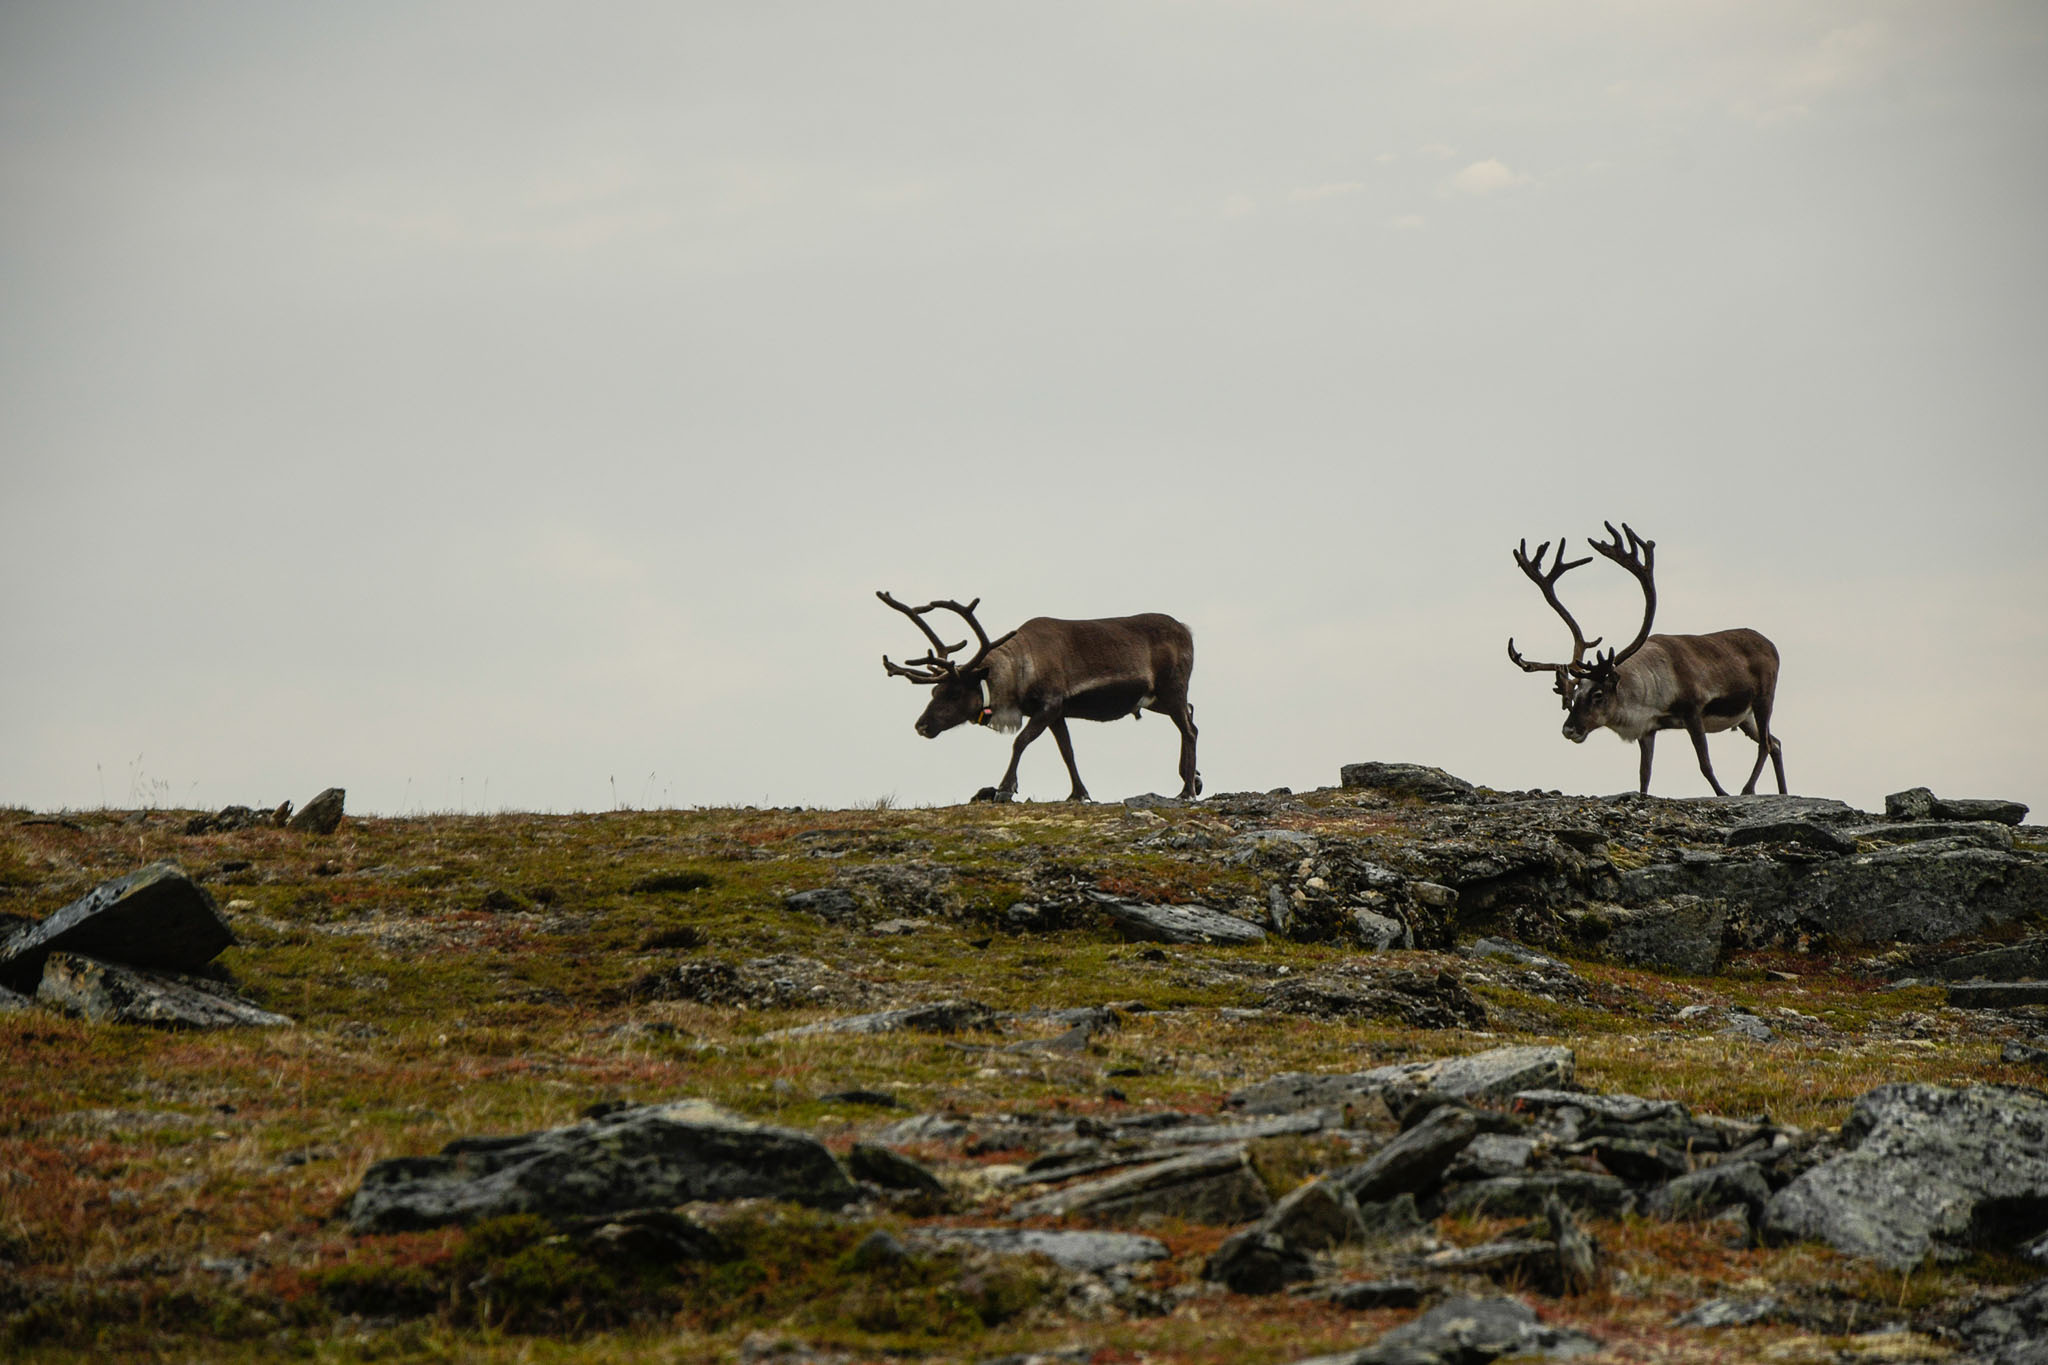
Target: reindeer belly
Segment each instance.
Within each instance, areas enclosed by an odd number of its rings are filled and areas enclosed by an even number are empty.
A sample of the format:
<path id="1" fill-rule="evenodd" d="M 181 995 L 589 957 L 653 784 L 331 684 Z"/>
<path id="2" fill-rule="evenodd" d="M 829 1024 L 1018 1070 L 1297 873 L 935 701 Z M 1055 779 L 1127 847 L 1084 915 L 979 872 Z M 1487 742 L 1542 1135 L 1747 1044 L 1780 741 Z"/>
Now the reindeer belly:
<path id="1" fill-rule="evenodd" d="M 1717 733 L 1737 728 L 1751 719 L 1751 702 L 1746 698 L 1718 698 L 1708 702 L 1701 710 L 1702 730 L 1707 733 Z M 1643 731 L 1686 728 L 1686 719 L 1680 714 L 1668 712 L 1657 716 L 1651 724 L 1643 727 Z M 1623 732 L 1624 738 L 1637 739 L 1642 735 Z M 1621 727 L 1617 725 L 1615 729 L 1621 733 Z"/>
<path id="2" fill-rule="evenodd" d="M 1131 715 L 1143 705 L 1154 699 L 1142 683 L 1131 682 L 1102 685 L 1069 697 L 1063 707 L 1066 718 L 1096 721 L 1112 721 Z"/>

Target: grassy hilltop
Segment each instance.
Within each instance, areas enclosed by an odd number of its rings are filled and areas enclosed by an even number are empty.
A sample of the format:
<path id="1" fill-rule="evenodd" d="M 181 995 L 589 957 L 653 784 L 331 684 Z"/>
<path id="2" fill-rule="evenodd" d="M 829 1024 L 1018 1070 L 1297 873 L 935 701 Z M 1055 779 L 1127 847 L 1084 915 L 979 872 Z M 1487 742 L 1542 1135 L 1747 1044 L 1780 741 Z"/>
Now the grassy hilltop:
<path id="1" fill-rule="evenodd" d="M 792 1342 L 820 1359 L 982 1360 L 1013 1352 L 1086 1348 L 1100 1362 L 1284 1362 L 1361 1343 L 1411 1314 L 1227 1293 L 1199 1279 L 1204 1260 L 1232 1229 L 1171 1220 L 1145 1229 L 1172 1252 L 1116 1299 L 1088 1298 L 1039 1262 L 984 1263 L 949 1251 L 877 1268 L 851 1253 L 868 1233 L 935 1220 L 996 1222 L 1009 1195 L 991 1178 L 1034 1154 L 973 1142 L 907 1149 L 948 1179 L 946 1200 L 875 1202 L 838 1216 L 764 1204 L 734 1212 L 750 1252 L 740 1263 L 625 1269 L 591 1260 L 532 1220 L 358 1237 L 336 1215 L 374 1160 L 436 1152 L 450 1139 L 570 1124 L 594 1104 L 695 1098 L 819 1137 L 836 1152 L 913 1113 L 1110 1115 L 1221 1110 L 1231 1090 L 1282 1072 L 1344 1072 L 1525 1042 L 1568 1043 L 1582 1088 L 1680 1099 L 1698 1111 L 1818 1129 L 1838 1125 L 1855 1095 L 1888 1081 L 2037 1083 L 2039 1075 L 1999 1060 L 2010 1017 L 1949 1010 L 1934 987 L 1885 988 L 1879 955 L 1816 941 L 1738 951 L 1718 976 L 1692 976 L 1614 965 L 1567 936 L 1545 946 L 1570 961 L 1570 977 L 1433 948 L 1368 954 L 1344 942 L 1185 946 L 1127 941 L 1084 893 L 1263 914 L 1263 869 L 1228 852 L 1246 828 L 1344 834 L 1397 862 L 1441 817 L 1409 802 L 1326 790 L 1240 816 L 1226 806 L 989 806 L 918 810 L 714 810 L 348 819 L 328 837 L 267 828 L 188 836 L 185 812 L 0 813 L 0 913 L 36 919 L 140 864 L 172 858 L 209 890 L 240 940 L 218 962 L 243 997 L 295 1019 L 295 1028 L 181 1033 L 82 1022 L 35 1008 L 0 1015 L 0 1352 L 11 1359 L 742 1360 Z M 1960 1311 L 1981 1287 L 2036 1279 L 2040 1271 L 1994 1254 L 1897 1273 L 1813 1245 L 1746 1247 L 1724 1227 L 1628 1217 L 1588 1220 L 1614 1273 L 1594 1294 L 1535 1301 L 1547 1319 L 1593 1331 L 1616 1360 L 1884 1359 L 1878 1324 Z M 1486 1026 L 1423 1027 L 1400 1009 L 1299 1011 L 1274 1004 L 1281 982 L 1356 979 L 1475 1000 Z M 813 1021 L 945 998 L 990 1006 L 999 1026 L 954 1034 L 768 1036 Z M 1354 1158 L 1355 1147 L 1324 1133 L 1261 1139 L 1251 1159 L 1273 1193 Z M 1787 1321 L 1715 1332 L 1672 1326 L 1673 1315 L 1710 1295 L 1768 1288 L 1799 1306 Z M 1075 1047 L 1041 1047 L 1065 1028 L 1044 1011 L 1110 1005 L 1120 1023 Z M 1445 910 L 1456 938 L 1537 922 L 1513 906 Z M 829 919 L 785 907 L 786 894 L 828 885 L 852 892 L 854 912 Z M 1768 1044 L 1699 1023 L 1695 1005 L 1754 1013 L 1777 1034 Z M 1446 1244 L 1485 1241 L 1515 1221 L 1467 1215 L 1434 1225 Z M 1366 1146 L 1394 1131 L 1386 1113 L 1357 1114 Z M 1609 846 L 1616 866 L 1648 856 L 1648 835 Z"/>

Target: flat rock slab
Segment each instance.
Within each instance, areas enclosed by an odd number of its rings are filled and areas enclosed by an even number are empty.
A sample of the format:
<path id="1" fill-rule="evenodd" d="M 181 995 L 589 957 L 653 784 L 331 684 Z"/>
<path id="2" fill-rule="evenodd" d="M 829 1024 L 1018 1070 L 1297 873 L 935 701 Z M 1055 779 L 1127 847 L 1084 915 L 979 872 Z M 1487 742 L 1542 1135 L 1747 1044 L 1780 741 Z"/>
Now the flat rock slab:
<path id="1" fill-rule="evenodd" d="M 1801 819 L 1779 819 L 1750 821 L 1730 828 L 1724 836 L 1724 843 L 1730 848 L 1769 843 L 1794 843 L 1838 854 L 1855 853 L 1858 847 L 1855 836 L 1836 828 L 1813 820 Z"/>
<path id="2" fill-rule="evenodd" d="M 970 1247 L 1002 1255 L 1039 1255 L 1066 1269 L 1096 1273 L 1121 1265 L 1165 1259 L 1169 1248 L 1153 1237 L 1127 1233 L 983 1227 L 929 1227 L 915 1228 L 908 1234 L 913 1241 Z"/>
<path id="3" fill-rule="evenodd" d="M 972 1001 L 949 1000 L 899 1009 L 838 1018 L 770 1033 L 767 1037 L 774 1039 L 843 1034 L 868 1035 L 908 1030 L 946 1034 L 970 1031 L 987 1031 L 997 1027 L 997 1016 L 992 1007 Z"/>
<path id="4" fill-rule="evenodd" d="M 1252 1114 L 1294 1113 L 1306 1110 L 1339 1111 L 1346 1105 L 1429 1090 L 1453 1098 L 1475 1100 L 1504 1098 L 1518 1091 L 1569 1086 L 1574 1073 L 1574 1053 L 1568 1047 L 1532 1045 L 1503 1047 L 1470 1056 L 1392 1065 L 1358 1073 L 1332 1075 L 1285 1073 L 1237 1091 L 1229 1097 L 1230 1106 Z"/>
<path id="5" fill-rule="evenodd" d="M 1967 845 L 2011 851 L 2015 844 L 2014 832 L 2004 824 L 1980 821 L 1912 820 L 1845 827 L 1843 832 L 1856 838 L 1891 844 L 1923 843 L 1938 840 L 1955 840 Z"/>
<path id="6" fill-rule="evenodd" d="M 1570 1328 L 1545 1326 L 1529 1306 L 1512 1297 L 1474 1298 L 1460 1297 L 1444 1301 L 1411 1321 L 1386 1333 L 1371 1346 L 1297 1361 L 1295 1365 L 1479 1365 L 1502 1358 L 1566 1358 L 1591 1354 L 1601 1349 L 1599 1340 Z"/>
<path id="7" fill-rule="evenodd" d="M 1102 1222 L 1125 1222 L 1152 1215 L 1176 1217 L 1197 1223 L 1230 1224 L 1246 1222 L 1266 1214 L 1272 1202 L 1242 1148 L 1233 1147 L 1195 1153 L 1154 1163 L 1099 1180 L 1083 1183 L 1012 1206 L 1010 1218 L 1077 1217 Z"/>
<path id="8" fill-rule="evenodd" d="M 1365 762 L 1343 765 L 1340 770 L 1340 784 L 1347 788 L 1367 788 L 1437 803 L 1458 803 L 1472 800 L 1478 794 L 1472 784 L 1435 767 L 1404 763 Z"/>
<path id="9" fill-rule="evenodd" d="M 1561 1109 L 1579 1109 L 1588 1114 L 1617 1122 L 1633 1124 L 1651 1120 L 1690 1118 L 1690 1111 L 1682 1102 L 1668 1099 L 1653 1099 L 1621 1093 L 1582 1092 L 1557 1089 L 1531 1089 L 1517 1092 L 1511 1097 L 1515 1108 L 1535 1113 L 1546 1113 Z"/>
<path id="10" fill-rule="evenodd" d="M 1245 945 L 1263 941 L 1267 937 L 1263 928 L 1234 916 L 1197 905 L 1158 905 L 1127 901 L 1097 894 L 1091 898 L 1108 914 L 1115 927 L 1129 939 L 1179 944 L 1208 944 Z"/>
<path id="11" fill-rule="evenodd" d="M 1911 820 L 1983 820 L 2016 826 L 2024 821 L 2029 808 L 2025 803 L 2006 800 L 1974 798 L 1939 798 L 1929 788 L 1919 787 L 1888 795 L 1885 800 L 1885 813 L 1889 818 Z"/>
<path id="12" fill-rule="evenodd" d="M 517 1136 L 457 1139 L 436 1156 L 395 1158 L 372 1164 L 348 1207 L 349 1222 L 356 1233 L 413 1230 L 522 1212 L 560 1220 L 689 1202 L 765 1197 L 830 1209 L 854 1200 L 859 1192 L 825 1147 L 805 1133 L 745 1122 L 705 1105 L 630 1106 L 584 1123 Z"/>
<path id="13" fill-rule="evenodd" d="M 49 953 L 64 951 L 131 966 L 188 972 L 204 965 L 236 941 L 210 895 L 167 859 L 104 883 L 40 921 L 20 929 L 0 947 L 0 985 L 25 994 L 34 992 Z"/>
<path id="14" fill-rule="evenodd" d="M 1790 820 L 1830 822 L 1868 820 L 1867 814 L 1837 799 L 1785 795 L 1751 794 L 1684 798 L 1669 801 L 1670 805 L 1713 824 L 1728 826 Z"/>
<path id="15" fill-rule="evenodd" d="M 236 1027 L 291 1027 L 293 1020 L 170 974 L 135 969 L 71 953 L 48 954 L 37 990 L 37 1001 L 62 1013 L 100 1023 L 134 1024 L 167 1029 L 209 1030 Z"/>
<path id="16" fill-rule="evenodd" d="M 1849 1254 L 1872 1258 L 1896 1269 L 1911 1268 L 1933 1249 L 1977 1245 L 2001 1246 L 2038 1232 L 2038 1210 L 2048 1207 L 2048 1093 L 1998 1085 L 1954 1089 L 1916 1083 L 1882 1086 L 1858 1098 L 1840 1136 L 1850 1149 L 1805 1172 L 1774 1196 L 1764 1211 L 1763 1232 L 1777 1239 L 1818 1238 Z"/>
<path id="17" fill-rule="evenodd" d="M 2048 981 L 2029 982 L 1960 982 L 1949 985 L 1947 1003 L 1955 1007 L 1969 1009 L 2008 1008 L 2033 1005 L 2048 1005 Z"/>
<path id="18" fill-rule="evenodd" d="M 1936 970 L 1943 979 L 1950 981 L 1966 981 L 1977 977 L 2003 982 L 2048 976 L 2048 937 L 2036 937 L 2003 947 L 1963 955 L 1938 964 Z"/>

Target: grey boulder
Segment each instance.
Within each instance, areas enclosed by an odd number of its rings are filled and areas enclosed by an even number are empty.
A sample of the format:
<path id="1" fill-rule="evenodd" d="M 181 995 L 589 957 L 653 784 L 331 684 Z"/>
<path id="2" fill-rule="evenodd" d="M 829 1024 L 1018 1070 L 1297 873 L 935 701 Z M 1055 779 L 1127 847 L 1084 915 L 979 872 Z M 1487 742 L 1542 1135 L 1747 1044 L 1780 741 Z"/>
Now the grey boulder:
<path id="1" fill-rule="evenodd" d="M 631 1106 L 579 1124 L 517 1136 L 456 1139 L 435 1156 L 392 1158 L 372 1164 L 347 1207 L 351 1228 L 359 1234 L 417 1229 L 530 1212 L 555 1220 L 707 1200 L 766 1197 L 822 1208 L 837 1208 L 857 1198 L 857 1189 L 827 1149 L 805 1133 L 746 1122 L 705 1105 Z"/>
<path id="2" fill-rule="evenodd" d="M 1477 794 L 1472 784 L 1435 767 L 1405 763 L 1363 762 L 1343 765 L 1340 770 L 1341 786 L 1348 788 L 1366 788 L 1435 803 L 1457 803 L 1469 801 Z"/>
<path id="3" fill-rule="evenodd" d="M 145 968 L 187 972 L 204 965 L 236 941 L 210 895 L 171 861 L 160 861 L 99 885 L 78 900 L 17 931 L 0 946 L 0 985 L 25 994 L 34 992 L 49 953 L 63 951 Z"/>
<path id="4" fill-rule="evenodd" d="M 1954 1089 L 1918 1083 L 1881 1086 L 1859 1097 L 1840 1135 L 1848 1150 L 1805 1172 L 1772 1197 L 1764 1212 L 1763 1233 L 1774 1240 L 1818 1238 L 1849 1254 L 1871 1258 L 1897 1269 L 1911 1268 L 1931 1252 L 1972 1245 L 2013 1246 L 2040 1232 L 2043 1209 L 2048 1209 L 2048 1094 L 2034 1089 L 1988 1085 Z"/>
<path id="5" fill-rule="evenodd" d="M 332 787 L 322 791 L 286 821 L 286 828 L 294 831 L 323 835 L 332 833 L 338 828 L 344 813 L 345 788 Z"/>
<path id="6" fill-rule="evenodd" d="M 1091 899 L 1101 906 L 1119 932 L 1129 939 L 1179 944 L 1247 945 L 1265 940 L 1264 930 L 1248 921 L 1198 905 L 1162 905 L 1141 903 L 1093 892 Z"/>

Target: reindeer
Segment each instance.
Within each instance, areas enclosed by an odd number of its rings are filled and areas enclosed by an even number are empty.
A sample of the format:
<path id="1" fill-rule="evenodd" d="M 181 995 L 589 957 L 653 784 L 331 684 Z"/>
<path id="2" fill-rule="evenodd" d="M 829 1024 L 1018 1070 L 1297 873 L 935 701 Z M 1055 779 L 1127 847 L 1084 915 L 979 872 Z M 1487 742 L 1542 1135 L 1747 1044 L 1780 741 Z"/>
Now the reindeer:
<path id="1" fill-rule="evenodd" d="M 1772 762 L 1780 794 L 1787 791 L 1781 744 L 1769 730 L 1780 658 L 1773 643 L 1755 630 L 1735 629 L 1704 635 L 1650 635 L 1656 607 L 1653 541 L 1642 539 L 1624 523 L 1621 531 L 1605 522 L 1610 542 L 1588 541 L 1592 550 L 1630 572 L 1644 589 L 1645 611 L 1640 631 L 1626 648 L 1596 654 L 1590 666 L 1583 659 L 1600 638 L 1588 641 L 1556 595 L 1555 585 L 1564 572 L 1591 562 L 1590 557 L 1566 561 L 1564 538 L 1558 540 L 1556 557 L 1547 571 L 1542 564 L 1550 543 L 1543 542 L 1532 557 L 1524 540 L 1513 553 L 1514 560 L 1572 632 L 1573 654 L 1568 665 L 1526 661 L 1508 640 L 1509 659 L 1526 672 L 1551 671 L 1568 716 L 1561 733 L 1576 744 L 1602 726 L 1640 745 L 1640 792 L 1648 793 L 1656 732 L 1681 727 L 1690 735 L 1703 772 L 1716 795 L 1728 795 L 1715 776 L 1709 758 L 1706 734 L 1736 728 L 1758 744 L 1758 756 L 1742 792 L 1753 794 L 1767 754 Z"/>
<path id="2" fill-rule="evenodd" d="M 979 597 L 964 606 L 946 599 L 912 609 L 881 590 L 878 599 L 912 619 L 932 645 L 929 654 L 900 666 L 883 657 L 886 672 L 934 689 L 930 703 L 914 724 L 917 733 L 930 739 L 967 721 L 1008 733 L 1021 728 L 1001 784 L 978 793 L 975 800 L 1009 801 L 1016 792 L 1021 754 L 1042 732 L 1051 729 L 1072 780 L 1071 802 L 1090 800 L 1076 766 L 1066 720 L 1111 721 L 1150 710 L 1169 716 L 1180 731 L 1181 798 L 1192 798 L 1203 790 L 1195 759 L 1197 731 L 1186 693 L 1193 664 L 1192 635 L 1182 623 L 1162 613 L 1081 621 L 1036 617 L 992 642 L 974 616 Z M 945 645 L 925 617 L 941 607 L 963 618 L 979 642 L 978 652 L 963 665 L 950 657 L 966 644 Z"/>

